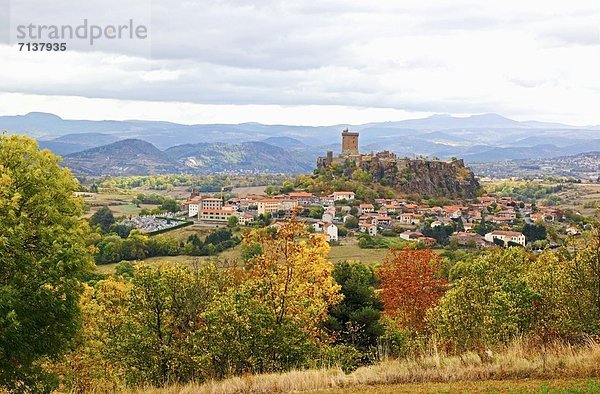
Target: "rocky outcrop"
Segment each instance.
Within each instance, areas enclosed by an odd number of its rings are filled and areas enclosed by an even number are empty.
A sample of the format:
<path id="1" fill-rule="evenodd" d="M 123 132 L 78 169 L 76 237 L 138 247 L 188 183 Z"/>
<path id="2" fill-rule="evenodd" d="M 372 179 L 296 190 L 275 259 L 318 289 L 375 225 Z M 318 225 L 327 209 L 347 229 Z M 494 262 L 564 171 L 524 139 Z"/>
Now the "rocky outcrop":
<path id="1" fill-rule="evenodd" d="M 367 158 L 363 157 L 358 162 L 348 159 L 344 166 L 344 172 L 349 178 L 359 168 L 369 173 L 372 177 L 373 181 L 396 189 L 404 193 L 457 198 L 474 198 L 480 186 L 472 171 L 464 165 L 463 160 L 442 161 L 438 160 L 412 159 L 399 159 L 381 158 L 374 156 Z"/>

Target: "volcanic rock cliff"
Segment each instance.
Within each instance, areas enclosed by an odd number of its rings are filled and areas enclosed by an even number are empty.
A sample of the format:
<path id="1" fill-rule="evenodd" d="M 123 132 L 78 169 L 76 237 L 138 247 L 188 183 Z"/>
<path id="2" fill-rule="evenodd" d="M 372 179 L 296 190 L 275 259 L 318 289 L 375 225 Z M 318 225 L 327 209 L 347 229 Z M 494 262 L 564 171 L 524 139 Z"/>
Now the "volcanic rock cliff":
<path id="1" fill-rule="evenodd" d="M 418 159 L 401 159 L 382 157 L 376 156 L 361 156 L 358 160 L 349 156 L 342 162 L 335 165 L 342 165 L 344 175 L 351 179 L 355 171 L 361 169 L 371 175 L 373 181 L 385 186 L 392 187 L 403 193 L 456 198 L 474 198 L 480 186 L 472 171 L 465 165 L 463 160 L 458 159 L 449 161 Z"/>

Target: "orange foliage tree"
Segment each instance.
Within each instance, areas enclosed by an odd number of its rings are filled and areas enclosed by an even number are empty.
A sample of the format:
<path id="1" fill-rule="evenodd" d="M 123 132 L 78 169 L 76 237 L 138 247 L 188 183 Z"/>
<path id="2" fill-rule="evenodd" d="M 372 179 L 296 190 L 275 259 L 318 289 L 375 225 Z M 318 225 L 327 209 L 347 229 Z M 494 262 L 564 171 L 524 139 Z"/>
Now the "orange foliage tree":
<path id="1" fill-rule="evenodd" d="M 443 278 L 437 278 L 441 258 L 430 249 L 420 250 L 402 249 L 404 250 L 391 250 L 389 255 L 377 272 L 381 299 L 384 305 L 384 313 L 393 318 L 401 328 L 421 333 L 426 327 L 425 316 L 427 310 L 437 305 L 447 286 L 447 281 Z"/>

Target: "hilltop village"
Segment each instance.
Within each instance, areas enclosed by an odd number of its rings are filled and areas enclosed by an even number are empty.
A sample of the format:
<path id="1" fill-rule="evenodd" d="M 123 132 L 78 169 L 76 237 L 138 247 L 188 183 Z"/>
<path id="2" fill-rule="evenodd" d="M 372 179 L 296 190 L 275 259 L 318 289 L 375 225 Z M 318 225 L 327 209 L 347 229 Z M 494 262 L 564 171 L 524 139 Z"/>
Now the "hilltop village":
<path id="1" fill-rule="evenodd" d="M 202 194 L 195 190 L 186 201 L 182 202 L 178 213 L 173 213 L 168 217 L 142 216 L 126 220 L 124 224 L 148 232 L 164 231 L 181 225 L 180 220 L 206 227 L 244 226 L 277 227 L 294 217 L 304 221 L 310 232 L 324 234 L 330 243 L 338 243 L 346 237 L 357 236 L 363 240 L 363 246 L 382 236 L 396 238 L 402 242 L 411 242 L 427 245 L 445 245 L 450 242 L 468 247 L 484 247 L 496 245 L 524 245 L 546 240 L 546 235 L 532 234 L 544 227 L 544 223 L 557 222 L 560 217 L 558 209 L 528 203 L 509 197 L 498 197 L 492 194 L 474 196 L 473 186 L 479 187 L 477 181 L 460 160 L 443 161 L 399 159 L 393 153 L 385 152 L 365 155 L 359 153 L 358 142 L 359 133 L 346 130 L 342 131 L 342 153 L 336 157 L 330 152 L 318 159 L 316 171 L 330 171 L 333 166 L 345 166 L 343 170 L 361 168 L 401 168 L 398 173 L 417 166 L 449 171 L 461 170 L 461 179 L 446 178 L 442 185 L 450 195 L 465 193 L 470 197 L 454 200 L 459 202 L 452 205 L 418 202 L 405 198 L 382 198 L 371 201 L 361 201 L 353 190 L 338 190 L 331 193 L 319 194 L 296 190 L 272 195 L 251 194 L 227 198 L 218 195 Z M 578 229 L 564 224 L 563 233 L 577 233 Z M 386 179 L 384 174 L 380 179 Z"/>

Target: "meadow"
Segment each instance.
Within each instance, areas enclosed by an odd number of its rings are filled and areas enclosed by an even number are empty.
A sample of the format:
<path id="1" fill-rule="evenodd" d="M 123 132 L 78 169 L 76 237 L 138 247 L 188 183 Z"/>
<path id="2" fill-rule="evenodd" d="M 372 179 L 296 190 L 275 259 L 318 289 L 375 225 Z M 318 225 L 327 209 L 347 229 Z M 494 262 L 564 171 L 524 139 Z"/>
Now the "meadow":
<path id="1" fill-rule="evenodd" d="M 165 388 L 146 388 L 128 393 L 170 394 L 181 393 L 208 394 L 309 392 L 321 394 L 356 393 L 491 393 L 496 392 L 519 393 L 589 393 L 600 392 L 600 345 L 592 343 L 579 348 L 556 343 L 548 347 L 545 353 L 534 349 L 519 340 L 495 355 L 485 363 L 474 353 L 466 353 L 462 357 L 437 354 L 432 348 L 427 356 L 385 361 L 375 365 L 361 367 L 348 374 L 337 368 L 298 371 L 237 377 L 200 384 L 172 385 Z"/>

